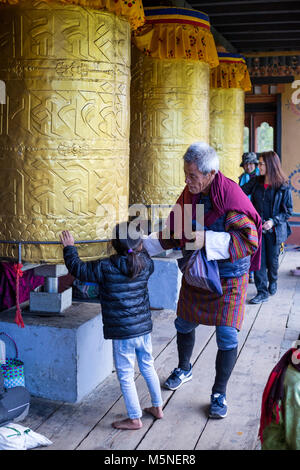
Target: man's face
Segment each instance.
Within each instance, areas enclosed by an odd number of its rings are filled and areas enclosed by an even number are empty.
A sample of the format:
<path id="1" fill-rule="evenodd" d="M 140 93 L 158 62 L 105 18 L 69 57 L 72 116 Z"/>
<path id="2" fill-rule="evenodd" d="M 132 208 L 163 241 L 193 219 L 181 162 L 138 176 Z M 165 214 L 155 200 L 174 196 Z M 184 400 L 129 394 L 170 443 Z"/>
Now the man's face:
<path id="1" fill-rule="evenodd" d="M 246 173 L 248 174 L 252 173 L 255 169 L 255 164 L 253 163 L 245 163 L 243 166 Z"/>
<path id="2" fill-rule="evenodd" d="M 190 163 L 184 162 L 185 181 L 188 187 L 190 193 L 195 194 L 202 192 L 208 192 L 211 183 L 214 178 L 215 174 L 215 170 L 205 175 L 199 171 L 197 165 L 194 163 Z"/>

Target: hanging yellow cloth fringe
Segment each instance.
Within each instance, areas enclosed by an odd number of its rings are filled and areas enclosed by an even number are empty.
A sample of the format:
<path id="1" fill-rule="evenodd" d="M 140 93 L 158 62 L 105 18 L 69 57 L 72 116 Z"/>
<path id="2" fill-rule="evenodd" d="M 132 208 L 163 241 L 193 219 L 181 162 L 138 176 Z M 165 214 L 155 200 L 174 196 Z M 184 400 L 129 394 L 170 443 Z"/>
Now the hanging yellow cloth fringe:
<path id="1" fill-rule="evenodd" d="M 144 10 L 142 0 L 56 0 L 56 2 L 70 5 L 73 4 L 88 8 L 101 10 L 106 9 L 111 12 L 119 16 L 123 16 L 127 18 L 130 23 L 132 29 L 134 30 L 138 28 L 143 25 L 145 21 Z M 12 5 L 23 3 L 27 0 L 0 0 L 0 4 L 2 3 Z M 51 0 L 43 0 L 49 3 L 55 3 L 55 1 Z"/>
<path id="2" fill-rule="evenodd" d="M 139 50 L 152 58 L 167 59 L 184 59 L 202 61 L 207 62 L 211 67 L 215 67 L 219 64 L 218 56 L 213 36 L 210 31 L 210 25 L 208 16 L 202 12 L 189 9 L 172 7 L 152 7 L 144 9 L 146 20 L 146 24 L 133 33 L 133 41 Z"/>
<path id="3" fill-rule="evenodd" d="M 237 54 L 218 52 L 219 60 L 219 66 L 211 70 L 210 77 L 210 88 L 221 88 L 225 89 L 232 88 L 239 88 L 245 91 L 251 91 L 251 82 L 247 67 L 245 60 L 241 55 Z"/>

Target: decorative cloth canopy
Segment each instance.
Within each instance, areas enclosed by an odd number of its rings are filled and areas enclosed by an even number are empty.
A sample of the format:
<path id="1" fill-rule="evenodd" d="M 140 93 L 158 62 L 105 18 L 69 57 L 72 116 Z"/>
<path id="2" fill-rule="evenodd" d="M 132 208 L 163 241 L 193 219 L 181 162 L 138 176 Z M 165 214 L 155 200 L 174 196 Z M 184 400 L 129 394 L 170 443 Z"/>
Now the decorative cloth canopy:
<path id="1" fill-rule="evenodd" d="M 134 33 L 133 40 L 137 48 L 152 58 L 167 59 L 182 59 L 202 61 L 207 62 L 211 67 L 215 67 L 219 64 L 218 56 L 214 40 L 210 30 L 210 25 L 209 18 L 205 13 L 185 8 L 167 7 L 145 7 L 146 23 Z"/>
<path id="2" fill-rule="evenodd" d="M 70 5 L 73 4 L 88 8 L 101 10 L 104 9 L 116 14 L 116 15 L 126 17 L 130 23 L 132 29 L 134 30 L 143 25 L 145 21 L 144 10 L 142 0 L 56 0 L 56 2 Z M 13 5 L 23 3 L 27 0 L 0 0 L 0 5 L 1 3 Z M 55 3 L 55 0 L 43 0 L 49 3 Z"/>
<path id="3" fill-rule="evenodd" d="M 219 62 L 219 66 L 211 70 L 210 77 L 210 84 L 211 88 L 222 88 L 226 89 L 231 88 L 240 88 L 246 91 L 251 91 L 251 83 L 245 59 L 239 54 L 236 54 L 224 52 L 218 52 Z"/>

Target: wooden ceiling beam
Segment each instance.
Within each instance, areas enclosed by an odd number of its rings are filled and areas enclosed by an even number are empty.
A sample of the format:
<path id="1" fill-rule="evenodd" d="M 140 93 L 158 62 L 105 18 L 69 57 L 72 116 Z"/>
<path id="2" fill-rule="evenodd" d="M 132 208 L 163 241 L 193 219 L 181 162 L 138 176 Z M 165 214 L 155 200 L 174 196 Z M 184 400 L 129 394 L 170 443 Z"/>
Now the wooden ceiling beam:
<path id="1" fill-rule="evenodd" d="M 219 26 L 219 30 L 223 35 L 228 33 L 233 34 L 249 34 L 255 32 L 263 33 L 276 32 L 280 33 L 291 32 L 300 32 L 300 21 L 297 23 L 259 23 L 247 25 Z"/>
<path id="2" fill-rule="evenodd" d="M 300 19 L 300 13 L 290 12 L 277 15 L 272 13 L 263 15 L 259 14 L 246 15 L 232 16 L 223 15 L 222 17 L 217 17 L 215 18 L 209 14 L 211 22 L 216 28 L 224 26 L 237 25 L 237 26 L 246 25 L 264 24 L 291 23 L 291 15 L 293 15 L 293 22 L 299 23 Z"/>
<path id="3" fill-rule="evenodd" d="M 277 38 L 278 40 L 278 34 L 280 34 L 284 33 L 289 36 L 291 36 L 291 39 L 296 37 L 297 34 L 300 39 L 300 26 L 299 29 L 295 30 L 296 29 L 290 30 L 292 29 L 278 30 L 280 29 L 265 30 L 263 31 L 254 29 L 250 30 L 236 31 L 229 31 L 226 33 L 228 37 L 237 36 L 241 37 L 245 35 L 249 36 L 249 34 L 253 34 L 256 38 L 260 38 L 258 37 L 264 38 L 267 34 L 270 39 L 273 36 Z"/>
<path id="4" fill-rule="evenodd" d="M 264 52 L 266 53 L 280 51 L 280 52 L 284 52 L 284 48 L 286 48 L 286 51 L 290 51 L 292 48 L 292 46 L 288 44 L 281 44 L 281 46 L 275 44 L 265 43 L 262 46 L 262 42 L 255 42 L 251 43 L 238 45 L 237 50 L 238 48 L 238 52 L 242 55 L 246 55 L 247 53 Z M 300 44 L 295 46 L 298 47 L 298 53 L 300 53 Z"/>
<path id="5" fill-rule="evenodd" d="M 231 42 L 237 42 L 248 40 L 255 40 L 268 41 L 266 40 L 275 41 L 283 40 L 293 42 L 297 36 L 300 40 L 300 30 L 295 34 L 291 31 L 286 31 L 285 33 L 277 31 L 268 31 L 267 34 L 259 32 L 252 30 L 254 31 L 249 31 L 245 33 L 227 33 L 226 38 Z M 284 34 L 284 38 L 281 38 L 280 34 Z"/>
<path id="6" fill-rule="evenodd" d="M 300 6 L 298 1 L 294 1 L 286 0 L 279 2 L 274 2 L 274 0 L 269 2 L 261 1 L 255 3 L 250 1 L 249 3 L 238 1 L 233 3 L 225 2 L 217 3 L 213 4 L 212 2 L 208 4 L 200 2 L 190 2 L 193 8 L 205 11 L 208 15 L 212 16 L 229 15 L 251 14 L 256 13 L 262 14 L 269 13 L 284 13 L 300 11 Z"/>
<path id="7" fill-rule="evenodd" d="M 271 18 L 280 18 L 281 14 L 287 15 L 287 19 L 288 17 L 290 22 L 291 18 L 291 15 L 300 15 L 300 2 L 299 4 L 299 8 L 291 10 L 285 8 L 281 8 L 281 10 L 273 10 L 275 11 L 265 9 L 260 11 L 256 10 L 242 11 L 234 10 L 236 11 L 225 10 L 220 12 L 212 11 L 204 11 L 211 19 L 214 18 L 230 16 L 231 17 L 244 17 L 246 18 L 253 15 L 257 17 L 258 16 L 266 15 Z"/>
<path id="8" fill-rule="evenodd" d="M 253 34 L 251 38 L 244 39 L 244 38 L 231 39 L 230 42 L 235 43 L 241 44 L 246 43 L 253 42 L 268 43 L 289 42 L 292 44 L 299 45 L 300 43 L 300 39 L 288 38 L 284 37 L 279 40 L 278 36 L 277 38 L 268 38 L 262 39 L 256 38 Z"/>
<path id="9" fill-rule="evenodd" d="M 235 6 L 233 7 L 240 6 L 242 3 L 243 5 L 250 4 L 248 5 L 259 4 L 280 3 L 284 0 L 238 0 L 240 1 L 234 0 L 228 0 L 206 1 L 197 1 L 189 0 L 189 4 L 190 3 L 192 7 L 200 8 L 204 7 L 208 8 L 209 7 L 214 7 L 222 5 L 229 6 Z M 294 4 L 298 2 L 298 0 L 291 0 L 290 4 L 291 3 L 293 2 Z"/>
<path id="10" fill-rule="evenodd" d="M 284 56 L 282 57 L 298 56 L 300 55 L 300 51 L 293 50 L 291 51 L 285 51 L 279 50 L 274 52 L 270 52 L 272 51 L 266 52 L 249 52 L 243 55 L 247 58 L 267 57 L 279 57 Z"/>

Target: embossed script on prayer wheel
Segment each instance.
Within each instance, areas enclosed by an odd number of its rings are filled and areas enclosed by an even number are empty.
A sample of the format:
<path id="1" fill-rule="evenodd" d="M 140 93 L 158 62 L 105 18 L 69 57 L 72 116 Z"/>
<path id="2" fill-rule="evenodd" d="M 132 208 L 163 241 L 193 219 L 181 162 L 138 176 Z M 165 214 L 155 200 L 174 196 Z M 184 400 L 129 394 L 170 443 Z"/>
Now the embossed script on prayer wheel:
<path id="1" fill-rule="evenodd" d="M 218 153 L 220 160 L 220 171 L 226 176 L 238 182 L 238 177 L 241 173 L 240 163 L 243 152 L 244 107 L 244 91 L 235 87 L 230 89 L 211 89 L 210 100 L 210 144 Z"/>
<path id="2" fill-rule="evenodd" d="M 244 100 L 245 91 L 251 90 L 251 84 L 250 79 L 245 61 L 239 54 L 234 54 L 223 52 L 219 52 L 219 66 L 211 70 L 210 83 L 211 81 L 210 100 L 210 145 L 215 148 L 220 158 L 220 171 L 226 176 L 238 182 L 238 178 L 241 173 L 240 163 L 243 152 L 244 109 Z"/>
<path id="3" fill-rule="evenodd" d="M 218 58 L 207 15 L 193 10 L 171 7 L 145 8 L 146 24 L 134 37 L 134 44 L 132 58 L 130 159 L 130 203 L 157 204 L 168 204 L 173 205 L 184 187 L 185 183 L 182 158 L 187 148 L 192 142 L 199 141 L 209 142 L 209 67 L 218 65 Z M 169 213 L 169 208 L 164 210 Z"/>
<path id="4" fill-rule="evenodd" d="M 149 58 L 136 51 L 132 61 L 139 54 L 139 59 L 135 61 L 132 71 L 132 77 L 131 106 L 130 172 L 130 202 L 148 204 L 173 204 L 181 192 L 185 184 L 182 157 L 189 144 L 197 140 L 208 141 L 209 135 L 209 122 L 207 118 L 209 114 L 209 65 L 203 62 L 190 62 L 183 59 L 174 61 L 169 59 L 162 60 Z"/>
<path id="5" fill-rule="evenodd" d="M 76 240 L 106 239 L 110 237 L 115 212 L 117 221 L 127 218 L 128 196 L 129 140 L 130 24 L 125 18 L 104 10 L 93 10 L 77 6 L 46 2 L 23 1 L 16 5 L 0 5 L 0 38 L 0 78 L 6 82 L 7 103 L 0 106 L 0 240 L 57 241 L 62 230 L 70 230 Z M 23 245 L 22 254 L 23 261 L 34 262 L 62 262 L 62 250 L 60 245 Z M 100 256 L 101 245 L 80 245 L 79 253 L 85 260 Z M 17 251 L 10 245 L 0 245 L 0 256 L 17 257 Z M 110 204 L 113 209 L 107 210 L 106 204 Z"/>

